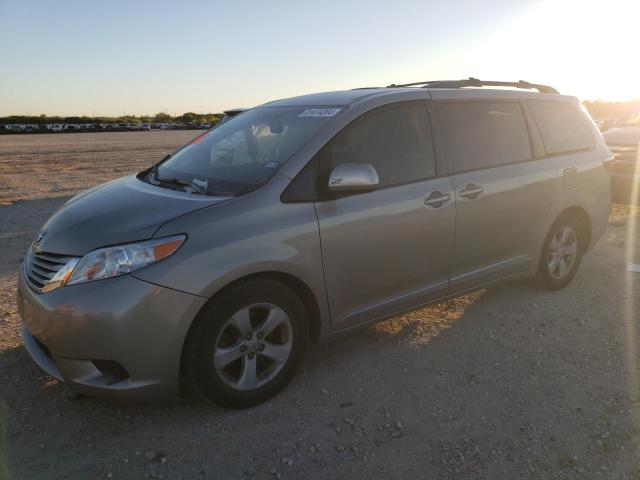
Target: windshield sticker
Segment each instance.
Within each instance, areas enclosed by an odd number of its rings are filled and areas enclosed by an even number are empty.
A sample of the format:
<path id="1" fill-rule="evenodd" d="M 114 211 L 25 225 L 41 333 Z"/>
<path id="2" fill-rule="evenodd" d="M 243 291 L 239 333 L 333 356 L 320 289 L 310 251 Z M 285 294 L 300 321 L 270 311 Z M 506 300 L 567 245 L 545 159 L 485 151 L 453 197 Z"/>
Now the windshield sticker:
<path id="1" fill-rule="evenodd" d="M 278 166 L 278 162 L 274 161 L 270 161 L 264 164 L 265 169 L 266 168 L 275 168 Z"/>
<path id="2" fill-rule="evenodd" d="M 298 115 L 298 117 L 332 117 L 336 115 L 342 109 L 338 108 L 316 108 L 312 109 L 307 109 Z"/>

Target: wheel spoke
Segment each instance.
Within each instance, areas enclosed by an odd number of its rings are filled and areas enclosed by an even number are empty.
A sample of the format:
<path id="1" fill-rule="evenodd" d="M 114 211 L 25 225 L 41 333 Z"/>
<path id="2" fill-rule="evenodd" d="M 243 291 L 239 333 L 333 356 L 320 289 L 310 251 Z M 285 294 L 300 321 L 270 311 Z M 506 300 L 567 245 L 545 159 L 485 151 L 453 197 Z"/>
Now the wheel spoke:
<path id="1" fill-rule="evenodd" d="M 265 348 L 260 354 L 273 360 L 276 364 L 280 365 L 285 363 L 289 357 L 291 349 L 291 344 L 289 343 L 284 344 L 280 345 L 269 342 L 265 342 Z"/>
<path id="2" fill-rule="evenodd" d="M 569 269 L 569 267 L 566 260 L 564 256 L 563 256 L 559 258 L 559 264 L 558 262 L 559 268 L 559 277 L 563 278 L 567 273 Z"/>
<path id="3" fill-rule="evenodd" d="M 231 320 L 234 326 L 235 326 L 242 336 L 244 336 L 251 332 L 252 332 L 252 326 L 250 320 L 250 307 L 245 307 L 234 314 Z"/>
<path id="4" fill-rule="evenodd" d="M 241 351 L 242 345 L 239 341 L 233 345 L 229 347 L 218 347 L 215 352 L 214 357 L 214 362 L 217 369 L 223 369 L 231 363 L 235 361 L 243 355 L 243 352 Z"/>
<path id="5" fill-rule="evenodd" d="M 566 255 L 575 256 L 577 252 L 577 243 L 574 239 L 574 241 L 568 245 L 564 247 L 564 252 Z"/>
<path id="6" fill-rule="evenodd" d="M 561 232 L 562 232 L 561 241 L 561 245 L 563 246 L 567 245 L 568 240 L 571 233 L 571 231 L 569 228 L 565 227 L 564 227 Z"/>
<path id="7" fill-rule="evenodd" d="M 247 304 L 229 317 L 219 333 L 213 354 L 215 370 L 221 380 L 234 390 L 249 391 L 257 389 L 271 381 L 282 369 L 289 359 L 293 344 L 293 328 L 289 317 L 282 308 L 267 302 Z M 259 317 L 263 318 L 260 324 L 256 325 Z"/>
<path id="8" fill-rule="evenodd" d="M 241 389 L 250 389 L 255 388 L 258 382 L 257 373 L 257 366 L 256 357 L 250 358 L 248 356 L 244 356 L 243 359 L 242 371 L 240 376 L 238 380 L 237 386 Z"/>
<path id="9" fill-rule="evenodd" d="M 288 320 L 288 318 L 285 312 L 279 308 L 275 307 L 270 309 L 267 317 L 263 323 L 257 330 L 266 337 L 270 335 L 274 330 L 284 322 Z"/>

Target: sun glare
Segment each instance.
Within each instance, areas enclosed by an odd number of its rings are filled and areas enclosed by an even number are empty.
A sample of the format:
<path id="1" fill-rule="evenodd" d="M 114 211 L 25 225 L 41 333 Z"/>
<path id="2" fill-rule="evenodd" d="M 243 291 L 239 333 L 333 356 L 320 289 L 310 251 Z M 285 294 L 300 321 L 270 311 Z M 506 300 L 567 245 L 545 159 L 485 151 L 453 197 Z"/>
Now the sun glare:
<path id="1" fill-rule="evenodd" d="M 636 50 L 640 17 L 640 1 L 634 0 L 585 1 L 575 0 L 547 0 L 537 4 L 491 38 L 482 48 L 483 69 L 499 72 L 505 78 L 511 78 L 514 72 L 522 73 L 528 80 L 551 83 L 562 91 L 577 95 L 583 99 L 597 99 L 621 101 L 640 97 L 640 66 Z"/>

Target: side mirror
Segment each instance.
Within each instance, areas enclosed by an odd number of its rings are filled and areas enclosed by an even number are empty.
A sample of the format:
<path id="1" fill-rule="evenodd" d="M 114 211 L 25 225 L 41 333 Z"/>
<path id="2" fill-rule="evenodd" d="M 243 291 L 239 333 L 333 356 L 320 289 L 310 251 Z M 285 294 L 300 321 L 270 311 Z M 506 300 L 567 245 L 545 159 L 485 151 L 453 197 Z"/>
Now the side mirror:
<path id="1" fill-rule="evenodd" d="M 334 168 L 331 173 L 329 178 L 328 187 L 330 191 L 335 192 L 366 191 L 371 190 L 379 184 L 379 177 L 374 167 L 370 164 L 356 163 L 345 163 Z"/>

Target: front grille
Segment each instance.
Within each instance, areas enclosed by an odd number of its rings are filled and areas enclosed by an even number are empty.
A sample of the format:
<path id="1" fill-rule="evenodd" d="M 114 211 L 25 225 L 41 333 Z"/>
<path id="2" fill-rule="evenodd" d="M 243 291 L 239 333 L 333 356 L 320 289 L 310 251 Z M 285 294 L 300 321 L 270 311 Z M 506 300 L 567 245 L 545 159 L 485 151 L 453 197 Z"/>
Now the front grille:
<path id="1" fill-rule="evenodd" d="M 26 269 L 27 280 L 31 287 L 40 292 L 46 283 L 54 277 L 58 271 L 64 267 L 68 262 L 74 259 L 73 257 L 51 253 L 40 252 L 36 253 L 31 250 L 27 254 Z"/>

